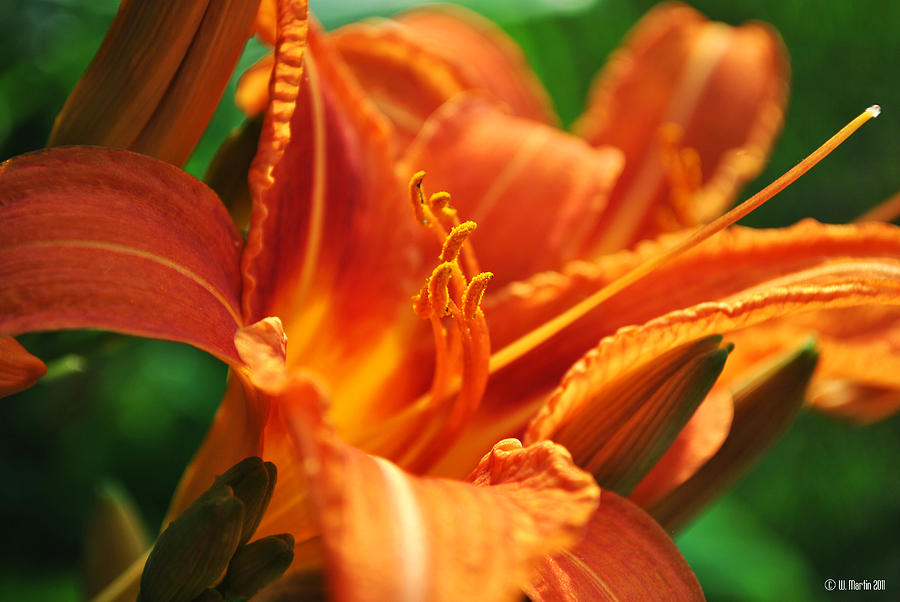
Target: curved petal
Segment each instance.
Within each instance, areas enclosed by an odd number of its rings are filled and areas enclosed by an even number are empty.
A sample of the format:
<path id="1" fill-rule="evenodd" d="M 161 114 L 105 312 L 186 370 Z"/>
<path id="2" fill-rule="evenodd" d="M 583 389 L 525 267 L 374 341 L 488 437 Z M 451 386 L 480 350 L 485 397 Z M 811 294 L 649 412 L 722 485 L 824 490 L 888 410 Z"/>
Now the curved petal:
<path id="1" fill-rule="evenodd" d="M 402 369 L 413 346 L 409 344 L 411 332 L 427 341 L 427 326 L 411 310 L 410 296 L 419 289 L 426 273 L 418 241 L 422 239 L 409 206 L 406 185 L 397 179 L 389 151 L 389 127 L 362 95 L 325 39 L 311 29 L 307 58 L 302 58 L 305 23 L 297 6 L 283 14 L 286 21 L 276 53 L 273 94 L 250 179 L 254 207 L 244 257 L 243 311 L 248 321 L 275 314 L 282 319 L 291 344 L 287 364 L 315 370 L 327 378 L 335 409 L 357 422 L 366 405 L 382 397 L 379 392 L 389 389 L 391 400 L 409 400 L 427 388 L 428 371 L 411 379 Z"/>
<path id="2" fill-rule="evenodd" d="M 639 600 L 703 601 L 704 596 L 697 579 L 675 545 L 663 529 L 635 505 L 611 492 L 603 490 L 600 506 L 588 524 L 587 534 L 574 549 L 545 559 L 525 592 L 533 602 L 553 602 L 567 600 L 596 600 L 600 601 Z"/>
<path id="3" fill-rule="evenodd" d="M 506 104 L 514 115 L 550 125 L 558 125 L 558 120 L 549 95 L 530 66 L 524 54 L 515 42 L 493 23 L 474 12 L 460 6 L 436 5 L 399 14 L 395 19 L 423 42 L 425 46 L 441 54 L 445 60 L 454 62 L 462 70 L 468 89 L 484 89 Z"/>
<path id="4" fill-rule="evenodd" d="M 377 318 L 396 310 L 396 300 L 383 291 L 402 287 L 404 303 L 419 284 L 396 241 L 415 226 L 404 197 L 405 187 L 396 180 L 387 147 L 387 127 L 363 97 L 320 35 L 309 36 L 315 61 L 304 58 L 306 31 L 305 11 L 296 3 L 288 3 L 276 57 L 275 70 L 271 85 L 273 93 L 250 178 L 254 206 L 244 259 L 244 314 L 250 321 L 274 314 L 283 318 L 294 348 L 303 337 L 291 334 L 296 321 L 291 317 L 305 308 L 313 286 L 325 297 L 332 295 L 341 297 L 333 311 L 340 315 L 360 315 L 358 298 L 366 298 L 366 315 Z M 366 287 L 378 286 L 379 295 L 365 295 Z M 377 307 L 378 299 L 389 298 L 388 307 Z M 396 277 L 408 273 L 409 282 Z"/>
<path id="5" fill-rule="evenodd" d="M 651 359 L 596 387 L 591 386 L 590 372 L 594 369 L 588 356 L 578 368 L 583 371 L 582 378 L 574 377 L 568 378 L 550 400 L 559 403 L 557 397 L 572 396 L 579 398 L 568 413 L 553 424 L 554 431 L 532 426 L 525 432 L 525 440 L 530 442 L 551 438 L 570 450 L 576 463 L 593 474 L 600 485 L 623 494 L 629 493 L 666 452 L 701 403 L 720 373 L 731 347 L 720 348 L 721 336 L 710 336 L 692 343 L 685 344 Z"/>
<path id="6" fill-rule="evenodd" d="M 238 362 L 232 338 L 241 321 L 238 307 L 240 238 L 219 199 L 203 184 L 168 164 L 126 151 L 73 147 L 41 151 L 15 158 L 0 166 L 0 332 L 11 334 L 60 328 L 98 328 L 189 343 L 231 363 Z"/>
<path id="7" fill-rule="evenodd" d="M 468 90 L 480 90 L 505 104 L 513 115 L 550 125 L 558 124 L 551 101 L 519 48 L 497 27 L 477 14 L 462 8 L 447 6 L 410 11 L 390 20 L 373 21 L 345 26 L 331 34 L 335 45 L 367 93 L 393 122 L 400 150 L 411 141 L 431 113 L 455 95 Z"/>
<path id="8" fill-rule="evenodd" d="M 250 35 L 259 0 L 210 0 L 208 7 L 186 54 L 149 121 L 130 148 L 135 151 L 153 156 L 180 166 L 187 160 L 212 117 Z"/>
<path id="9" fill-rule="evenodd" d="M 395 152 L 402 152 L 415 137 L 428 117 L 445 102 L 468 89 L 464 76 L 458 66 L 423 44 L 416 35 L 392 21 L 350 24 L 331 33 L 332 42 L 368 96 L 393 125 Z"/>
<path id="10" fill-rule="evenodd" d="M 401 162 L 407 170 L 426 170 L 430 187 L 451 192 L 453 205 L 461 215 L 478 223 L 480 235 L 472 240 L 480 262 L 494 273 L 499 284 L 523 278 L 539 270 L 550 269 L 576 257 L 590 230 L 592 222 L 603 211 L 607 195 L 622 167 L 621 154 L 615 148 L 591 149 L 583 141 L 549 127 L 506 114 L 494 103 L 477 96 L 460 96 L 445 105 L 430 119 Z"/>
<path id="11" fill-rule="evenodd" d="M 613 192 L 608 210 L 594 233 L 590 249 L 599 254 L 614 251 L 664 231 L 702 223 L 728 207 L 738 189 L 761 169 L 769 148 L 780 127 L 787 96 L 789 69 L 785 50 L 778 34 L 763 24 L 755 23 L 736 28 L 708 21 L 696 11 L 681 4 L 665 4 L 653 10 L 640 21 L 594 83 L 586 113 L 575 127 L 593 145 L 612 145 L 624 150 L 627 165 Z M 660 134 L 668 136 L 668 144 L 693 151 L 666 154 L 660 145 Z"/>
<path id="12" fill-rule="evenodd" d="M 49 143 L 53 146 L 72 144 L 93 144 L 130 149 L 180 165 L 187 159 L 212 115 L 251 30 L 259 0 L 191 0 L 170 4 L 141 1 L 123 2 L 101 47 L 57 118 Z"/>
<path id="13" fill-rule="evenodd" d="M 600 387 L 646 360 L 689 341 L 716 333 L 730 333 L 791 315 L 857 305 L 861 313 L 880 306 L 896 307 L 900 298 L 898 271 L 900 264 L 900 228 L 878 223 L 836 227 L 807 221 L 783 230 L 731 229 L 671 261 L 543 341 L 534 343 L 521 336 L 554 318 L 670 244 L 671 236 L 642 246 L 635 252 L 623 252 L 592 263 L 572 263 L 565 274 L 542 274 L 525 283 L 513 283 L 502 293 L 487 297 L 485 311 L 490 325 L 495 368 L 478 415 L 443 467 L 452 474 L 474 461 L 471 450 L 488 440 L 517 435 L 534 410 L 557 385 L 568 369 L 573 376 L 585 366 L 577 360 L 589 349 L 590 362 L 598 371 L 583 377 Z M 894 364 L 895 356 L 882 348 L 880 355 L 872 355 L 872 371 Z M 554 414 L 547 405 L 544 419 Z"/>
<path id="14" fill-rule="evenodd" d="M 813 407 L 824 412 L 863 424 L 880 420 L 900 409 L 900 309 L 889 306 L 873 306 L 861 308 L 844 308 L 820 311 L 775 321 L 756 331 L 733 333 L 730 338 L 743 348 L 756 348 L 754 355 L 766 360 L 795 348 L 813 334 L 822 357 L 813 380 L 810 402 Z"/>
<path id="15" fill-rule="evenodd" d="M 332 596 L 339 600 L 392 600 L 415 599 L 442 600 L 514 600 L 527 581 L 533 564 L 544 554 L 555 552 L 578 541 L 584 524 L 595 509 L 599 492 L 591 477 L 573 466 L 566 450 L 548 441 L 525 449 L 515 439 L 500 442 L 485 456 L 467 483 L 415 477 L 383 459 L 373 457 L 339 442 L 321 421 L 318 405 L 322 402 L 314 388 L 307 382 L 294 384 L 308 391 L 305 401 L 291 393 L 295 405 L 284 408 L 299 457 L 308 468 L 312 498 L 322 532 Z"/>
<path id="16" fill-rule="evenodd" d="M 45 374 L 47 369 L 43 362 L 29 353 L 13 337 L 0 337 L 0 398 L 12 394 L 30 387 L 41 377 Z"/>
<path id="17" fill-rule="evenodd" d="M 550 436 L 565 421 L 567 416 L 594 391 L 622 371 L 630 370 L 632 365 L 642 357 L 652 357 L 679 344 L 713 332 L 727 332 L 760 323 L 772 318 L 819 308 L 887 304 L 900 305 L 900 261 L 878 265 L 859 263 L 842 264 L 832 269 L 812 270 L 795 275 L 781 286 L 774 286 L 763 291 L 749 291 L 725 301 L 703 303 L 690 308 L 675 311 L 650 321 L 641 326 L 621 329 L 614 335 L 605 339 L 587 356 L 570 370 L 563 383 L 528 428 L 536 435 Z M 570 396 L 565 393 L 571 385 L 577 394 Z M 584 365 L 585 360 L 590 363 L 590 369 Z"/>

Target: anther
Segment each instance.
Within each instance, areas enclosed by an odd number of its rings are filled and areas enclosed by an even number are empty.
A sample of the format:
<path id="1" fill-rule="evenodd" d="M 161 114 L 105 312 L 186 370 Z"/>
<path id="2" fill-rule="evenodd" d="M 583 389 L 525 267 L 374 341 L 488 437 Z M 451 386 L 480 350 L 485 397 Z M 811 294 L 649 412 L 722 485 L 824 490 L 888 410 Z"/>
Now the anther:
<path id="1" fill-rule="evenodd" d="M 414 174 L 410 180 L 409 185 L 409 194 L 415 216 L 418 221 L 423 224 L 427 224 L 423 209 L 424 201 L 424 196 L 422 192 L 421 185 L 423 180 L 426 175 L 424 171 L 419 171 Z"/>
<path id="2" fill-rule="evenodd" d="M 479 310 L 487 286 L 494 276 L 492 272 L 482 272 L 473 277 L 465 291 L 462 299 L 463 309 L 463 314 L 467 320 L 471 320 L 475 318 Z"/>
<path id="3" fill-rule="evenodd" d="M 445 316 L 449 311 L 449 293 L 448 289 L 449 281 L 453 271 L 454 263 L 450 262 L 444 262 L 436 267 L 428 281 L 428 293 L 432 310 L 440 313 Z"/>
<path id="4" fill-rule="evenodd" d="M 450 199 L 451 198 L 449 192 L 441 191 L 431 195 L 429 199 L 429 205 L 433 211 L 438 211 L 442 210 L 449 205 Z"/>
<path id="5" fill-rule="evenodd" d="M 450 233 L 445 240 L 441 251 L 440 258 L 441 262 L 454 262 L 458 257 L 462 246 L 470 235 L 475 231 L 477 224 L 472 221 L 467 221 L 452 228 Z"/>

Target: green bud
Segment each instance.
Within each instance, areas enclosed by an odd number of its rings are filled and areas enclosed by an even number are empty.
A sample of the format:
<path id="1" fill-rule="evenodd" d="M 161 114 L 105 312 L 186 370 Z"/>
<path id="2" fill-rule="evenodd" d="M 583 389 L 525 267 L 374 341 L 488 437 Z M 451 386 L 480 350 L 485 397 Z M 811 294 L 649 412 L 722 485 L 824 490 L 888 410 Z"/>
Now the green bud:
<path id="1" fill-rule="evenodd" d="M 263 462 L 261 458 L 255 456 L 246 458 L 229 469 L 215 480 L 213 487 L 220 486 L 229 486 L 233 491 L 235 496 L 244 503 L 244 521 L 240 541 L 240 546 L 249 541 L 260 522 L 272 496 L 277 476 L 276 466 L 269 462 Z"/>
<path id="2" fill-rule="evenodd" d="M 289 534 L 279 534 L 257 540 L 238 549 L 219 588 L 230 597 L 250 597 L 283 574 L 293 561 L 294 538 Z"/>
<path id="3" fill-rule="evenodd" d="M 233 495 L 233 490 L 223 485 L 214 485 L 170 524 L 160 536 L 146 563 L 141 580 L 140 602 L 189 602 L 215 583 L 224 572 L 239 543 L 242 530 L 244 513 L 242 501 Z"/>

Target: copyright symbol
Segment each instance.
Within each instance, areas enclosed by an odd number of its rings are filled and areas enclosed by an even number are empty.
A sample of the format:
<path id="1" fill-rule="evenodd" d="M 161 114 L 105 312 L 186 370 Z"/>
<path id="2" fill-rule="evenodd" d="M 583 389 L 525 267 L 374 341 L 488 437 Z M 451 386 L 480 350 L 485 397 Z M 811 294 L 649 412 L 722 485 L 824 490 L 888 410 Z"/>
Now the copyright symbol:
<path id="1" fill-rule="evenodd" d="M 835 589 L 836 585 L 836 581 L 833 579 L 827 579 L 824 583 L 825 590 L 832 591 Z"/>

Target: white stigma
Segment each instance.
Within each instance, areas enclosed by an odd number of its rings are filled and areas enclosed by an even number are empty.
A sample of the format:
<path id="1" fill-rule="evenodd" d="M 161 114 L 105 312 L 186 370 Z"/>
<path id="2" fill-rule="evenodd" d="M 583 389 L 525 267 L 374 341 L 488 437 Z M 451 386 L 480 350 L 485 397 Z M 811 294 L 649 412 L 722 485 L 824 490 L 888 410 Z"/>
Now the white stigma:
<path id="1" fill-rule="evenodd" d="M 875 118 L 879 116 L 881 112 L 881 108 L 880 105 L 875 104 L 867 108 L 866 111 L 870 113 L 871 114 L 873 118 Z"/>

